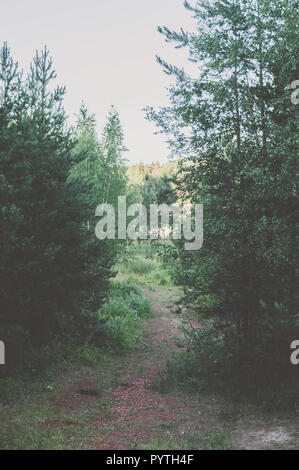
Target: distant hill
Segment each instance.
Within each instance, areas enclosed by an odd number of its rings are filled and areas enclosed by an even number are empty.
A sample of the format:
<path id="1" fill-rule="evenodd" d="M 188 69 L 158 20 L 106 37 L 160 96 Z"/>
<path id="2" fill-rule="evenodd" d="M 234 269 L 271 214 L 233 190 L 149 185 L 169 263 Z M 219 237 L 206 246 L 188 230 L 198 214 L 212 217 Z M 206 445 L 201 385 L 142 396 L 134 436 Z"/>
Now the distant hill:
<path id="1" fill-rule="evenodd" d="M 162 165 L 158 162 L 153 162 L 149 164 L 142 163 L 129 165 L 127 169 L 127 173 L 129 181 L 129 184 L 142 184 L 146 176 L 147 175 L 152 176 L 158 178 L 164 176 L 170 176 L 176 171 L 177 167 L 177 162 L 168 162 Z"/>

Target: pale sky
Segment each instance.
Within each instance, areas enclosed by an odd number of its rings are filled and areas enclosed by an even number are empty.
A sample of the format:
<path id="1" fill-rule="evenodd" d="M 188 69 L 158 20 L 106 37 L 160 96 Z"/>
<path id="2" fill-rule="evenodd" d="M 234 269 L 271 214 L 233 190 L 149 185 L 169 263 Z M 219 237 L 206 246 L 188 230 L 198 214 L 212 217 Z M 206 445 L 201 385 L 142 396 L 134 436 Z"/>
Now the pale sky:
<path id="1" fill-rule="evenodd" d="M 26 70 L 36 50 L 47 45 L 50 50 L 58 76 L 57 83 L 66 86 L 65 108 L 71 120 L 83 100 L 90 112 L 95 113 L 100 132 L 103 126 L 111 104 L 115 105 L 120 114 L 125 135 L 126 145 L 130 150 L 125 156 L 132 162 L 167 161 L 168 151 L 164 136 L 154 134 L 155 129 L 154 125 L 145 120 L 145 113 L 141 110 L 148 105 L 162 106 L 168 103 L 166 88 L 170 82 L 170 77 L 165 74 L 155 59 L 156 54 L 171 63 L 186 68 L 196 74 L 195 65 L 187 60 L 188 54 L 187 49 L 175 49 L 173 44 L 165 44 L 164 37 L 157 32 L 158 25 L 176 29 L 194 30 L 195 24 L 190 14 L 183 6 L 183 0 L 0 0 L 0 42 L 7 41 L 14 58 L 19 61 L 20 66 Z"/>

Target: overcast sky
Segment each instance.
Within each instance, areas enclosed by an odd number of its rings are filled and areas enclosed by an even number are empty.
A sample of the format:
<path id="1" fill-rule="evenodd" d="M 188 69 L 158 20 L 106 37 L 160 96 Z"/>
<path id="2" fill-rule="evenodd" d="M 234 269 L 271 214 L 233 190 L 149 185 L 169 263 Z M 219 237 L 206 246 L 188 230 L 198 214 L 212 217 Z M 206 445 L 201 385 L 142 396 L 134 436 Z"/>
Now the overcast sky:
<path id="1" fill-rule="evenodd" d="M 155 54 L 176 65 L 194 69 L 195 65 L 187 61 L 188 54 L 186 49 L 175 49 L 173 45 L 165 43 L 164 37 L 157 32 L 157 25 L 165 25 L 172 29 L 194 30 L 194 21 L 188 11 L 183 8 L 183 0 L 50 0 L 0 0 L 0 42 L 7 40 L 14 57 L 25 70 L 31 61 L 36 49 L 41 49 L 46 44 L 50 50 L 58 76 L 58 83 L 66 86 L 65 107 L 70 118 L 78 111 L 83 100 L 90 111 L 96 114 L 99 131 L 101 131 L 110 106 L 113 103 L 119 111 L 126 138 L 126 144 L 130 151 L 125 156 L 132 162 L 167 161 L 168 152 L 164 136 L 154 135 L 154 125 L 145 120 L 142 108 L 148 105 L 159 106 L 167 104 L 167 93 L 165 89 L 170 84 L 170 79 L 155 60 Z"/>

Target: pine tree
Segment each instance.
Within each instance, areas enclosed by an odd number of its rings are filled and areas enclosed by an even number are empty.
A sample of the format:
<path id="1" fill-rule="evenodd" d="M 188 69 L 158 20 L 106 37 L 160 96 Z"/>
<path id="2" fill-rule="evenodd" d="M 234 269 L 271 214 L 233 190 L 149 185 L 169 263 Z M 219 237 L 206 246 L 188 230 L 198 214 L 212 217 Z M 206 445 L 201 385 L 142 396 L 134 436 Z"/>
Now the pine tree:
<path id="1" fill-rule="evenodd" d="M 94 235 L 95 209 L 101 202 L 107 186 L 107 174 L 112 164 L 114 171 L 111 183 L 112 190 L 124 192 L 126 180 L 120 167 L 121 158 L 117 141 L 120 129 L 115 129 L 115 138 L 111 135 L 111 145 L 115 144 L 115 152 L 105 156 L 104 144 L 97 140 L 94 117 L 88 115 L 86 108 L 81 107 L 76 133 L 67 126 L 63 105 L 64 87 L 53 88 L 52 83 L 56 76 L 48 50 L 37 52 L 31 65 L 30 73 L 24 79 L 10 55 L 8 47 L 5 43 L 0 54 L 1 62 L 0 77 L 2 84 L 3 97 L 0 110 L 0 190 L 2 205 L 0 221 L 1 238 L 0 245 L 1 262 L 0 275 L 1 285 L 0 298 L 1 304 L 0 325 L 7 344 L 9 361 L 22 360 L 25 345 L 31 344 L 35 346 L 61 337 L 82 341 L 93 335 L 97 325 L 97 311 L 108 290 L 111 271 L 118 248 L 98 241 Z"/>

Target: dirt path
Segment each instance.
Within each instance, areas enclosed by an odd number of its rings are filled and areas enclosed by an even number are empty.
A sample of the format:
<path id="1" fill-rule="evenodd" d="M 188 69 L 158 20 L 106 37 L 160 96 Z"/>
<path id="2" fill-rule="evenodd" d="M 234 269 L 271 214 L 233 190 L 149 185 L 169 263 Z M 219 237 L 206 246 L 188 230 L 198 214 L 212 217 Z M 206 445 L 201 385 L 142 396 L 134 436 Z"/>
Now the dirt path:
<path id="1" fill-rule="evenodd" d="M 182 350 L 182 334 L 179 328 L 183 317 L 174 312 L 174 304 L 181 294 L 178 288 L 154 285 L 143 290 L 151 304 L 153 317 L 148 320 L 142 344 L 131 353 L 120 355 L 107 354 L 85 367 L 72 368 L 48 385 L 44 385 L 43 391 L 35 396 L 31 396 L 26 401 L 7 406 L 2 413 L 2 434 L 5 438 L 6 448 L 21 449 L 106 449 L 112 450 L 147 449 L 153 450 L 238 449 L 299 449 L 299 415 L 293 417 L 258 414 L 244 404 L 238 407 L 216 396 L 199 394 L 186 395 L 173 388 L 170 393 L 161 393 L 157 387 L 153 387 L 159 373 L 165 369 L 171 356 Z"/>
<path id="2" fill-rule="evenodd" d="M 172 352 L 176 349 L 175 338 L 182 334 L 178 329 L 180 322 L 177 316 L 171 310 L 178 294 L 177 290 L 168 288 L 152 291 L 145 290 L 145 294 L 150 300 L 154 317 L 148 321 L 143 346 L 136 349 L 129 359 L 124 359 L 125 366 L 119 379 L 120 385 L 112 388 L 111 393 L 112 399 L 113 417 L 106 421 L 98 420 L 100 436 L 95 449 L 127 449 L 139 447 L 148 443 L 154 442 L 162 444 L 174 437 L 174 430 L 177 438 L 182 435 L 191 427 L 194 431 L 199 427 L 196 405 L 191 406 L 175 395 L 166 395 L 153 391 L 151 387 L 158 373 L 165 368 Z"/>
<path id="3" fill-rule="evenodd" d="M 105 391 L 109 406 L 99 413 L 87 424 L 92 430 L 92 435 L 83 446 L 92 449 L 107 449 L 111 450 L 134 449 L 199 449 L 203 448 L 214 449 L 244 448 L 253 449 L 298 448 L 298 421 L 285 420 L 273 417 L 265 418 L 253 417 L 243 412 L 238 415 L 230 409 L 226 403 L 210 396 L 194 396 L 188 397 L 181 395 L 175 390 L 171 393 L 163 394 L 152 389 L 152 385 L 158 373 L 164 369 L 170 356 L 177 351 L 179 346 L 181 317 L 173 312 L 173 306 L 179 295 L 178 289 L 166 287 L 155 287 L 154 291 L 144 290 L 145 295 L 149 298 L 154 316 L 148 322 L 143 344 L 132 353 L 118 358 L 113 385 Z M 82 400 L 88 403 L 92 402 L 93 398 L 77 394 L 78 388 L 94 387 L 94 382 L 89 380 L 73 383 L 66 395 L 60 397 L 60 404 L 68 407 L 70 402 L 82 407 Z"/>

